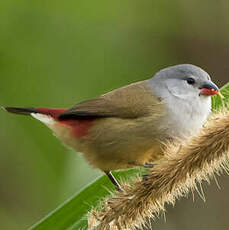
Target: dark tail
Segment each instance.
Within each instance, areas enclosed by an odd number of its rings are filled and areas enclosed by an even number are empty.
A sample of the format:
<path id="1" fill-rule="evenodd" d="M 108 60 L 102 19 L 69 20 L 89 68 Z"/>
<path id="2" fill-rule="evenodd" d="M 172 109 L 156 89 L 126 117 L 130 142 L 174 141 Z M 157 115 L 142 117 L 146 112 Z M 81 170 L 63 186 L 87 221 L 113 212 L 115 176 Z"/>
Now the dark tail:
<path id="1" fill-rule="evenodd" d="M 12 107 L 3 107 L 1 108 L 7 111 L 7 112 L 14 113 L 22 115 L 30 115 L 32 113 L 40 113 L 40 111 L 39 111 L 35 108 L 28 108 Z"/>
<path id="2" fill-rule="evenodd" d="M 27 108 L 15 107 L 1 107 L 5 110 L 11 113 L 13 113 L 23 115 L 30 115 L 32 113 L 39 113 L 51 116 L 52 117 L 55 119 L 61 114 L 66 111 L 66 109 L 52 108 L 35 108 L 31 107 Z"/>

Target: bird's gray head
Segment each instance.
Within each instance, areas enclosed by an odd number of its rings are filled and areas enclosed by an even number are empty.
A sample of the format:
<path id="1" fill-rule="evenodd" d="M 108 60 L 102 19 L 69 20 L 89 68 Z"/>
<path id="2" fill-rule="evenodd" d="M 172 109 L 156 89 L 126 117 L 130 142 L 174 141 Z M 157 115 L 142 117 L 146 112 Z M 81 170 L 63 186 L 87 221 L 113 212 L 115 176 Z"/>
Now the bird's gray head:
<path id="1" fill-rule="evenodd" d="M 206 120 L 211 110 L 211 100 L 210 96 L 219 93 L 219 89 L 211 80 L 207 72 L 196 66 L 188 64 L 183 64 L 165 68 L 160 71 L 152 78 L 148 80 L 149 85 L 154 93 L 167 105 L 167 112 L 160 128 L 165 130 L 170 137 L 188 137 L 198 131 L 202 126 Z"/>
<path id="2" fill-rule="evenodd" d="M 167 91 L 171 94 L 181 99 L 185 99 L 189 97 L 200 97 L 204 99 L 202 100 L 209 98 L 209 96 L 214 95 L 219 93 L 218 87 L 212 82 L 208 73 L 199 67 L 189 64 L 182 64 L 180 65 L 173 66 L 163 69 L 155 74 L 153 78 L 149 80 L 154 89 L 158 92 L 159 96 L 161 94 L 158 89 L 163 91 Z"/>

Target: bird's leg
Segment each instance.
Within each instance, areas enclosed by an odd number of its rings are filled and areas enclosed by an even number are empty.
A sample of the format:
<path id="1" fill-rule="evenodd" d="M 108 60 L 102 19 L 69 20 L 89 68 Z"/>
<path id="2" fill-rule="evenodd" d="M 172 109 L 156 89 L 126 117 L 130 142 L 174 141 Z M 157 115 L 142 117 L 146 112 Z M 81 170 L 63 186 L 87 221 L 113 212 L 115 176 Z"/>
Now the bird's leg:
<path id="1" fill-rule="evenodd" d="M 113 175 L 112 174 L 110 170 L 109 172 L 105 172 L 108 177 L 110 180 L 114 185 L 116 189 L 120 192 L 122 192 L 123 191 L 120 185 Z"/>

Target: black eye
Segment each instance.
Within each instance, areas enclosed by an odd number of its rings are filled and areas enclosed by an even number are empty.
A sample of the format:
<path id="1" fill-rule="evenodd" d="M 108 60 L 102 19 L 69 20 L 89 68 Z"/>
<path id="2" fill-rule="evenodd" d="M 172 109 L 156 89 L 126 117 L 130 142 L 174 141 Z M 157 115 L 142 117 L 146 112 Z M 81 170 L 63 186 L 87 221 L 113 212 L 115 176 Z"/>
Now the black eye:
<path id="1" fill-rule="evenodd" d="M 191 85 L 195 84 L 195 79 L 192 78 L 188 78 L 187 81 L 187 83 Z"/>

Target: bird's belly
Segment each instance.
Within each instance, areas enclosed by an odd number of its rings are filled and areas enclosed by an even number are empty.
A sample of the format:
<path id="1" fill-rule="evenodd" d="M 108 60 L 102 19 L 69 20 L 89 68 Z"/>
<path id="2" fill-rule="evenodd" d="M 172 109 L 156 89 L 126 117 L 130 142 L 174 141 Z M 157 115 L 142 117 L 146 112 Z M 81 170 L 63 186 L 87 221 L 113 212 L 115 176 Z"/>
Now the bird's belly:
<path id="1" fill-rule="evenodd" d="M 146 121 L 140 121 L 124 119 L 112 118 L 108 118 L 96 121 L 89 131 L 89 135 L 78 139 L 78 151 L 83 152 L 85 157 L 94 167 L 98 167 L 102 170 L 106 170 L 130 168 L 130 167 L 143 165 L 145 162 L 149 162 L 152 158 L 156 159 L 160 154 L 161 145 L 157 138 L 156 132 L 150 124 L 149 124 L 144 127 L 141 123 L 142 122 L 145 124 Z"/>
<path id="2" fill-rule="evenodd" d="M 86 135 L 76 135 L 75 127 L 70 125 L 57 123 L 51 127 L 57 137 L 62 140 L 63 143 L 68 146 L 83 154 L 84 158 L 94 167 L 101 169 L 103 171 L 121 169 L 144 165 L 144 163 L 154 161 L 161 157 L 161 144 L 157 138 L 157 133 L 151 125 L 150 127 L 150 120 L 148 126 L 143 127 L 142 124 L 132 120 L 126 120 L 114 118 L 108 118 L 106 119 L 96 120 L 91 123 L 86 123 L 87 127 L 87 132 L 79 132 Z M 143 121 L 144 125 L 147 121 Z"/>
<path id="3" fill-rule="evenodd" d="M 112 146 L 106 146 L 97 148 L 98 143 L 92 143 L 92 145 L 86 145 L 80 150 L 83 154 L 87 161 L 94 167 L 101 169 L 102 171 L 106 171 L 123 169 L 130 168 L 138 166 L 142 166 L 146 163 L 153 162 L 161 158 L 162 153 L 160 144 L 155 142 L 155 143 L 151 142 L 149 146 L 149 144 L 132 143 L 131 145 L 123 145 L 123 143 L 117 144 L 116 146 L 110 145 Z"/>

